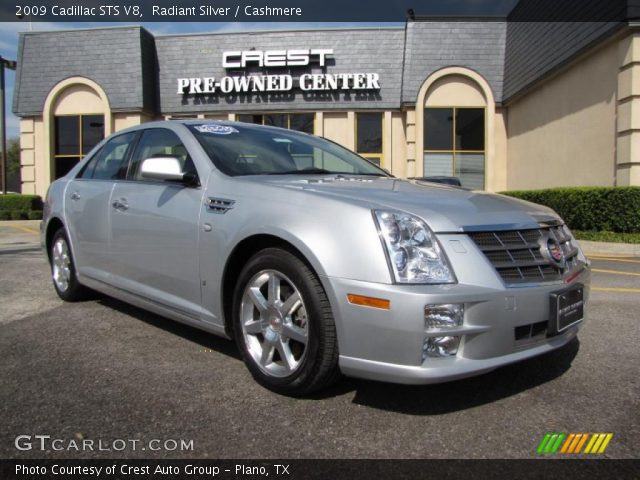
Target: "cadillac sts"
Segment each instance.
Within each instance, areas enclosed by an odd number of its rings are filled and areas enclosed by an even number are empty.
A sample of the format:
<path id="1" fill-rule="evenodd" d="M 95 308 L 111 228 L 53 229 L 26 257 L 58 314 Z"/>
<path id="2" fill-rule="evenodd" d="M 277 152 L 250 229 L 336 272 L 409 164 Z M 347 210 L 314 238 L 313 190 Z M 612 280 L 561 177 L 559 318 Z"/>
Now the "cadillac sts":
<path id="1" fill-rule="evenodd" d="M 302 395 L 325 387 L 342 375 L 406 384 L 423 384 L 447 381 L 482 373 L 557 349 L 575 337 L 582 326 L 589 289 L 589 264 L 562 218 L 548 208 L 504 196 L 433 183 L 398 179 L 356 154 L 328 140 L 288 130 L 240 123 L 187 120 L 149 123 L 118 132 L 101 142 L 64 177 L 50 184 L 40 236 L 50 262 L 54 289 L 64 301 L 77 301 L 92 289 L 217 335 L 234 339 L 252 376 L 263 385 L 282 394 Z"/>

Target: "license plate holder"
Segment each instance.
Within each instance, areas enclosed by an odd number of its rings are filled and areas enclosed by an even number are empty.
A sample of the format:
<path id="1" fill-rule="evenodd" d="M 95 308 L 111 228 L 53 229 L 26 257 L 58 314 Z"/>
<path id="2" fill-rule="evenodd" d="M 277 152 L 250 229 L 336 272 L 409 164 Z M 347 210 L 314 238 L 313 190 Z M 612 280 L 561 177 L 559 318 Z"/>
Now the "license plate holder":
<path id="1" fill-rule="evenodd" d="M 576 284 L 564 289 L 550 293 L 550 310 L 548 332 L 550 336 L 559 334 L 583 320 L 584 312 L 584 285 L 580 284 Z"/>

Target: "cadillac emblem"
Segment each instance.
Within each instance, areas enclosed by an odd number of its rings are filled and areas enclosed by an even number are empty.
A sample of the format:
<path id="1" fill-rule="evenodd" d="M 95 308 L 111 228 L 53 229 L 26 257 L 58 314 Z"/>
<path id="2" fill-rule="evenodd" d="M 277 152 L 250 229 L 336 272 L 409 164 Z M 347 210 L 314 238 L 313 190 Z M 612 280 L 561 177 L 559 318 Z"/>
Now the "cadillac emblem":
<path id="1" fill-rule="evenodd" d="M 560 245 L 556 240 L 552 238 L 548 238 L 546 247 L 550 258 L 552 260 L 559 266 L 563 268 L 565 260 L 564 254 Z"/>
<path id="2" fill-rule="evenodd" d="M 557 268 L 564 269 L 566 265 L 566 259 L 561 246 L 557 239 L 552 234 L 544 233 L 539 241 L 540 248 L 540 252 L 544 258 Z"/>

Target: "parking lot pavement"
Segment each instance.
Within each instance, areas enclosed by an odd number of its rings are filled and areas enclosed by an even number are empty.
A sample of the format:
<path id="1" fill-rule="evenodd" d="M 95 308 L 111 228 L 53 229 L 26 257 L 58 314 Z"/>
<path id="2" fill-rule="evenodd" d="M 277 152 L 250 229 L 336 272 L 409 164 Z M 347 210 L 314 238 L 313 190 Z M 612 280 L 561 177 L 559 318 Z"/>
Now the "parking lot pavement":
<path id="1" fill-rule="evenodd" d="M 3 426 L 0 438 L 1 458 L 188 458 L 438 458 L 535 457 L 538 444 L 547 432 L 613 432 L 613 437 L 603 457 L 638 458 L 640 439 L 639 325 L 640 285 L 640 274 L 640 258 L 595 258 L 589 318 L 578 339 L 561 350 L 470 379 L 439 385 L 411 387 L 348 379 L 312 399 L 293 399 L 274 394 L 255 384 L 238 356 L 234 344 L 102 296 L 81 303 L 65 304 L 54 295 L 43 254 L 34 248 L 17 251 L 0 250 L 0 416 Z M 193 440 L 193 449 L 186 451 L 148 450 L 100 451 L 18 451 L 13 444 L 17 435 L 46 435 L 64 440 L 165 439 Z"/>
<path id="2" fill-rule="evenodd" d="M 30 249 L 39 246 L 39 227 L 40 221 L 36 220 L 27 220 L 23 221 L 0 221 L 0 251 L 15 250 L 21 250 Z"/>

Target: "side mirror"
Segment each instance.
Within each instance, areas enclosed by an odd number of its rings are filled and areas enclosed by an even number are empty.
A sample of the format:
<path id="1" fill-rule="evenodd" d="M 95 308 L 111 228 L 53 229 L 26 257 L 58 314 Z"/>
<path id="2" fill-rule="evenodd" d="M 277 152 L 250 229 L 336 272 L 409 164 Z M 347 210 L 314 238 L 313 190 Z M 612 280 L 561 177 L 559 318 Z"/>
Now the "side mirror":
<path id="1" fill-rule="evenodd" d="M 141 167 L 141 176 L 145 178 L 166 181 L 174 181 L 189 183 L 189 184 L 194 183 L 195 177 L 192 173 L 184 172 L 182 171 L 180 163 L 176 157 L 152 157 L 143 160 Z"/>

